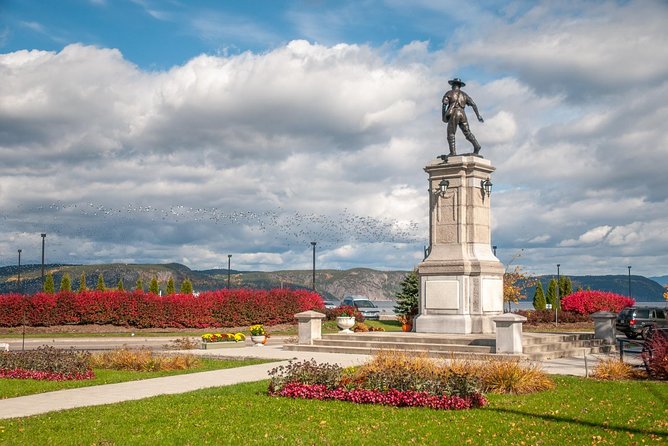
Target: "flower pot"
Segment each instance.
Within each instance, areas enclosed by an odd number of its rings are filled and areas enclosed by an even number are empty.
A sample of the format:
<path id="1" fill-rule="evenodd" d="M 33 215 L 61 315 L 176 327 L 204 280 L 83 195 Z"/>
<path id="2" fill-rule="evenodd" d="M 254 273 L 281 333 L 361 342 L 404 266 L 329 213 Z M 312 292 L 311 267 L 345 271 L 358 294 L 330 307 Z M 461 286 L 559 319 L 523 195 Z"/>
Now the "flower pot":
<path id="1" fill-rule="evenodd" d="M 264 335 L 251 335 L 251 339 L 255 346 L 258 347 L 262 347 L 266 341 L 266 336 Z"/>
<path id="2" fill-rule="evenodd" d="M 354 333 L 349 329 L 352 328 L 355 324 L 355 318 L 353 317 L 349 317 L 344 316 L 340 317 L 336 318 L 337 325 L 341 331 L 339 332 L 342 333 Z"/>
<path id="3" fill-rule="evenodd" d="M 406 323 L 402 324 L 402 331 L 405 332 L 410 332 L 412 329 L 412 324 L 410 323 Z"/>

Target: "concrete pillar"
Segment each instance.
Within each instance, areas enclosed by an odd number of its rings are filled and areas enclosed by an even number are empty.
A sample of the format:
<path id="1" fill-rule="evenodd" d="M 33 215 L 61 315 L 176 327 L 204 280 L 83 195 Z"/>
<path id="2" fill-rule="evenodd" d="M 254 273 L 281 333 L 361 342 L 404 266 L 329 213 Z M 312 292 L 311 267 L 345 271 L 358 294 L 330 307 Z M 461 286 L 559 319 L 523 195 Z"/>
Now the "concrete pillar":
<path id="1" fill-rule="evenodd" d="M 326 318 L 325 314 L 324 314 L 311 310 L 299 313 L 294 316 L 298 321 L 298 345 L 312 345 L 314 340 L 321 339 L 322 320 Z"/>
<path id="2" fill-rule="evenodd" d="M 516 314 L 509 313 L 492 318 L 496 325 L 496 353 L 515 354 L 520 354 L 523 352 L 522 339 L 522 324 L 526 322 L 527 318 Z"/>
<path id="3" fill-rule="evenodd" d="M 616 313 L 600 311 L 591 315 L 594 321 L 595 329 L 595 339 L 601 339 L 605 344 L 614 345 L 616 341 L 615 318 L 616 320 Z"/>

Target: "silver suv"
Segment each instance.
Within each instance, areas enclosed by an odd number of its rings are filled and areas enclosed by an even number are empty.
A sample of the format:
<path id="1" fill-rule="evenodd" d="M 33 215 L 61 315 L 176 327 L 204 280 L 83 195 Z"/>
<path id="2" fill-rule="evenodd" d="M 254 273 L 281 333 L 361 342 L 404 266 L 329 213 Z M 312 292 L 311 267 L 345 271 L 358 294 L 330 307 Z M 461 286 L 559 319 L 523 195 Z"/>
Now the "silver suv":
<path id="1" fill-rule="evenodd" d="M 658 328 L 664 328 L 668 327 L 665 309 L 658 307 L 627 307 L 621 311 L 617 317 L 616 324 L 616 329 L 625 334 L 627 338 L 634 339 L 641 335 L 644 339 L 651 326 Z"/>
<path id="2" fill-rule="evenodd" d="M 341 303 L 341 306 L 350 306 L 354 307 L 367 319 L 379 319 L 380 315 L 380 309 L 371 301 L 368 298 L 360 296 L 346 296 Z"/>

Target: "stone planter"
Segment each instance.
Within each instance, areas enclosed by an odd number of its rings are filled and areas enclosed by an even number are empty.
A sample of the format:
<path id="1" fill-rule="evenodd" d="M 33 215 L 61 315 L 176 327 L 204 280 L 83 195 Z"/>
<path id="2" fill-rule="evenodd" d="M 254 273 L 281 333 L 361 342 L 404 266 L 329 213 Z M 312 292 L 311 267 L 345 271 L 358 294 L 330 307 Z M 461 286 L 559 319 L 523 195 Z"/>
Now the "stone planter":
<path id="1" fill-rule="evenodd" d="M 355 324 L 355 318 L 353 317 L 347 317 L 343 316 L 345 317 L 337 317 L 336 319 L 337 325 L 340 330 L 340 333 L 354 333 L 350 330 Z"/>
<path id="2" fill-rule="evenodd" d="M 255 346 L 258 347 L 262 347 L 266 341 L 266 336 L 264 335 L 251 335 L 251 339 Z"/>

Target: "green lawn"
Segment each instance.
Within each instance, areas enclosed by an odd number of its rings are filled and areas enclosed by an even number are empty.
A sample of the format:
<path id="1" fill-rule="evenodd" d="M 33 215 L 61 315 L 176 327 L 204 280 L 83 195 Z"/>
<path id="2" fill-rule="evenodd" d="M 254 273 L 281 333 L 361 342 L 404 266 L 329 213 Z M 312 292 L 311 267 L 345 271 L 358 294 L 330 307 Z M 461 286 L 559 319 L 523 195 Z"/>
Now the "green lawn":
<path id="1" fill-rule="evenodd" d="M 0 421 L 0 443 L 4 445 L 32 444 L 67 445 L 71 444 L 102 445 L 183 445 L 187 444 L 272 445 L 392 445 L 396 444 L 439 445 L 556 445 L 561 446 L 598 444 L 613 445 L 654 444 L 661 445 L 668 443 L 668 383 L 648 382 L 602 382 L 570 377 L 556 377 L 557 389 L 527 396 L 490 396 L 490 405 L 483 409 L 452 412 L 304 400 L 294 400 L 265 396 L 267 382 L 244 384 L 103 406 L 70 410 L 27 418 Z"/>
<path id="2" fill-rule="evenodd" d="M 206 358 L 202 358 L 200 366 L 189 370 L 183 370 L 152 372 L 121 371 L 104 369 L 94 369 L 96 378 L 91 380 L 71 381 L 50 381 L 29 379 L 25 380 L 11 379 L 0 379 L 0 399 L 10 398 L 20 396 L 66 389 L 116 383 L 175 375 L 238 367 L 269 362 L 265 360 L 248 359 L 244 360 L 221 360 Z"/>

